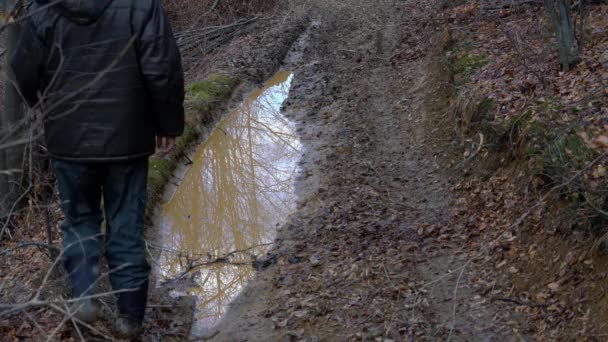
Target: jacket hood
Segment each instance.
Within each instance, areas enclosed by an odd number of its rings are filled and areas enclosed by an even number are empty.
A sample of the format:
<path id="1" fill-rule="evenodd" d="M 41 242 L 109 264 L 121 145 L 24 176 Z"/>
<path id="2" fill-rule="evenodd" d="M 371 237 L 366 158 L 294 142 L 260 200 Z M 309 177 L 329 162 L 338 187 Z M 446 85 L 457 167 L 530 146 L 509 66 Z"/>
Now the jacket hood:
<path id="1" fill-rule="evenodd" d="M 56 7 L 63 16 L 72 21 L 83 25 L 90 24 L 97 21 L 113 0 L 63 0 L 56 5 Z"/>

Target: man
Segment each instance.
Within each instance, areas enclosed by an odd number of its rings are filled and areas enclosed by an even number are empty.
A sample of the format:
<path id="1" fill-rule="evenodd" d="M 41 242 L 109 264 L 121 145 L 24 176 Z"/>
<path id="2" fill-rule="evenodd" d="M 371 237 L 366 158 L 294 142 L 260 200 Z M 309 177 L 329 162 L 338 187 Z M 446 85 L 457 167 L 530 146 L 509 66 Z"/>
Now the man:
<path id="1" fill-rule="evenodd" d="M 99 308 L 96 302 L 85 297 L 93 295 L 100 276 L 99 261 L 103 249 L 109 265 L 109 277 L 114 291 L 119 291 L 117 330 L 122 337 L 134 338 L 140 335 L 147 298 L 149 266 L 146 260 L 143 232 L 148 166 L 148 158 L 158 146 L 160 153 L 167 153 L 174 145 L 176 137 L 182 134 L 184 123 L 184 82 L 180 56 L 167 16 L 158 0 L 35 0 L 23 24 L 21 37 L 11 64 L 15 74 L 15 82 L 29 105 L 38 109 L 43 115 L 46 143 L 57 179 L 65 218 L 61 225 L 64 247 L 63 262 L 69 274 L 74 298 L 84 297 L 76 308 L 76 317 L 89 323 L 95 319 Z M 105 239 L 100 232 L 105 213 Z"/>

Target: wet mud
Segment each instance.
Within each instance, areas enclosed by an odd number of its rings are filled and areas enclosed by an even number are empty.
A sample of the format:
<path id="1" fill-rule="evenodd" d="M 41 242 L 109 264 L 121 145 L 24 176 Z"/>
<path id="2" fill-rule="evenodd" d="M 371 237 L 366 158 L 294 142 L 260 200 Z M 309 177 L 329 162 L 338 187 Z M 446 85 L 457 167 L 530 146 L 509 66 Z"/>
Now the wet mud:
<path id="1" fill-rule="evenodd" d="M 505 322 L 512 319 L 500 314 L 500 308 L 475 293 L 466 252 L 449 239 L 452 174 L 440 166 L 441 135 L 451 127 L 430 122 L 424 106 L 441 86 L 427 77 L 429 64 L 422 58 L 395 64 L 392 59 L 400 52 L 403 36 L 419 29 L 415 20 L 432 22 L 431 14 L 411 11 L 407 2 L 371 3 L 354 0 L 341 2 L 315 2 L 311 11 L 312 24 L 292 53 L 295 76 L 284 114 L 295 122 L 303 149 L 300 172 L 296 180 L 297 209 L 280 229 L 270 254 L 275 262 L 259 272 L 230 307 L 224 319 L 203 338 L 215 341 L 427 341 L 517 340 L 521 338 Z"/>
<path id="2" fill-rule="evenodd" d="M 432 13 L 412 9 L 432 8 L 434 2 L 429 0 L 422 4 L 399 1 L 375 3 L 358 0 L 308 2 L 311 22 L 306 32 L 293 46 L 284 63 L 295 74 L 281 113 L 294 122 L 301 152 L 295 183 L 295 209 L 278 229 L 261 265 L 224 313 L 222 319 L 199 331 L 197 340 L 230 341 L 426 341 L 518 340 L 524 338 L 507 323 L 518 319 L 504 314 L 499 306 L 477 294 L 472 285 L 474 278 L 468 254 L 451 237 L 450 214 L 453 204 L 450 188 L 454 182 L 450 171 L 441 168 L 442 135 L 452 127 L 432 122 L 425 107 L 438 93 L 442 85 L 427 76 L 432 65 L 423 58 L 394 62 L 403 51 L 405 38 L 433 25 Z M 189 213 L 180 212 L 178 218 L 188 217 Z M 204 300 L 213 301 L 212 293 Z"/>
<path id="3" fill-rule="evenodd" d="M 174 295 L 194 296 L 197 302 L 192 334 L 196 336 L 213 327 L 225 312 L 227 306 L 239 293 L 254 273 L 251 256 L 264 255 L 276 236 L 276 229 L 295 208 L 294 181 L 301 149 L 294 127 L 281 113 L 281 107 L 288 95 L 293 77 L 291 72 L 281 71 L 246 97 L 244 101 L 222 121 L 208 138 L 193 154 L 191 163 L 166 203 L 163 204 L 159 222 L 162 235 L 161 242 L 164 250 L 158 260 L 158 270 L 160 282 L 182 281 L 181 289 L 174 291 Z"/>

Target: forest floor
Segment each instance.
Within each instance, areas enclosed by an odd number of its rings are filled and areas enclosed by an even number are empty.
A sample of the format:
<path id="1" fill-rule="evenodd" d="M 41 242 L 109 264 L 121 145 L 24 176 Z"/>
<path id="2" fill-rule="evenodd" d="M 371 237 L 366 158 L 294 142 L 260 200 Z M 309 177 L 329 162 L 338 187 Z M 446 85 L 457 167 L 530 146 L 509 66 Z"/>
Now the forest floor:
<path id="1" fill-rule="evenodd" d="M 525 340 L 529 331 L 522 316 L 478 294 L 474 286 L 475 273 L 468 264 L 470 257 L 457 233 L 450 227 L 453 199 L 450 189 L 456 180 L 451 171 L 440 166 L 439 157 L 450 152 L 445 143 L 451 134 L 449 125 L 435 125 L 432 112 L 446 103 L 442 82 L 446 80 L 431 58 L 401 58 L 404 49 L 425 49 L 431 55 L 430 45 L 414 46 L 403 38 L 421 34 L 441 45 L 443 27 L 433 25 L 433 14 L 424 10 L 426 3 L 390 2 L 374 3 L 353 0 L 337 2 L 315 2 L 310 29 L 297 48 L 296 72 L 290 96 L 285 106 L 286 115 L 296 122 L 305 153 L 301 162 L 301 176 L 297 179 L 298 209 L 279 233 L 277 245 L 270 253 L 274 264 L 260 272 L 235 303 L 221 324 L 207 335 L 213 341 L 240 341 L 302 340 L 306 341 L 387 340 Z"/>
<path id="2" fill-rule="evenodd" d="M 265 265 L 236 300 L 220 324 L 196 340 L 225 341 L 453 341 L 604 340 L 607 332 L 608 300 L 604 288 L 608 256 L 591 252 L 602 230 L 586 230 L 573 223 L 581 215 L 589 216 L 588 207 L 578 206 L 573 212 L 565 197 L 579 190 L 570 187 L 585 175 L 597 187 L 606 176 L 603 160 L 568 162 L 568 168 L 552 181 L 522 171 L 547 156 L 540 152 L 522 157 L 526 138 L 538 145 L 546 143 L 530 132 L 555 130 L 539 123 L 563 124 L 574 121 L 569 115 L 586 115 L 593 130 L 605 122 L 608 92 L 602 82 L 608 81 L 608 6 L 595 6 L 590 22 L 590 47 L 581 66 L 568 74 L 558 71 L 554 53 L 525 45 L 520 38 L 544 40 L 537 19 L 543 9 L 533 4 L 524 11 L 502 7 L 491 16 L 483 15 L 478 2 L 451 8 L 436 0 L 411 1 L 311 0 L 294 5 L 299 10 L 260 25 L 204 57 L 187 57 L 188 81 L 197 81 L 218 70 L 234 72 L 250 86 L 264 81 L 280 67 L 290 44 L 294 45 L 281 66 L 295 72 L 290 95 L 284 106 L 285 115 L 294 121 L 304 151 L 296 184 L 298 198 L 297 209 L 279 231 L 276 243 L 266 257 Z M 8 250 L 11 260 L 1 259 L 3 300 L 22 302 L 40 282 L 48 263 L 42 250 Z M 162 291 L 153 296 L 146 322 L 148 340 L 185 340 L 192 315 L 191 304 L 160 298 Z M 28 312 L 29 317 L 0 318 L 0 340 L 41 340 L 39 331 L 47 331 L 63 318 L 43 307 Z M 19 241 L 43 240 L 41 229 L 16 234 L 6 248 L 17 246 Z M 563 143 L 559 146 L 567 156 L 588 153 Z M 44 227 L 44 216 L 23 217 L 32 226 Z M 79 339 L 73 328 L 55 332 L 64 339 Z M 556 97 L 583 104 L 576 110 L 554 101 Z M 61 215 L 56 208 L 51 213 L 55 222 Z M 516 35 L 505 34 L 513 28 L 521 29 Z M 596 137 L 588 138 L 590 145 L 598 145 Z M 105 339 L 98 331 L 90 339 Z M 530 112 L 536 118 L 531 120 L 522 114 Z M 106 334 L 101 322 L 96 328 Z"/>
<path id="3" fill-rule="evenodd" d="M 543 7 L 493 7 L 494 2 L 468 3 L 451 8 L 436 2 L 390 1 L 375 3 L 354 1 L 312 1 L 311 26 L 301 46 L 296 46 L 295 79 L 284 111 L 296 124 L 305 151 L 297 184 L 299 209 L 279 232 L 276 246 L 268 257 L 272 264 L 252 281 L 217 328 L 207 334 L 210 341 L 341 341 L 352 340 L 373 341 L 448 340 L 463 341 L 600 340 L 605 336 L 606 298 L 603 284 L 605 256 L 592 251 L 602 231 L 579 222 L 583 216 L 597 217 L 578 202 L 568 204 L 569 193 L 582 192 L 589 177 L 602 184 L 604 159 L 599 152 L 562 142 L 576 130 L 566 123 L 605 119 L 607 70 L 605 6 L 595 6 L 589 19 L 590 43 L 580 66 L 568 73 L 559 72 L 553 48 L 537 20 Z M 566 155 L 562 173 L 549 168 L 555 146 Z M 557 136 L 534 136 L 527 125 L 555 132 Z M 490 115 L 492 135 L 487 132 L 483 115 Z M 521 153 L 528 142 L 539 150 Z M 528 112 L 534 119 L 519 127 Z"/>

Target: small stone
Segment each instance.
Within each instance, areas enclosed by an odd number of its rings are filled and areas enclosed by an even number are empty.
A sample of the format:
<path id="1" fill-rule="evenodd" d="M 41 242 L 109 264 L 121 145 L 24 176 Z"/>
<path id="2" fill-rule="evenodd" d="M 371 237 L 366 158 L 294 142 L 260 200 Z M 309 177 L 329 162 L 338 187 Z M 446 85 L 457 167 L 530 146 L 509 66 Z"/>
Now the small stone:
<path id="1" fill-rule="evenodd" d="M 288 260 L 289 263 L 293 265 L 293 264 L 297 264 L 301 262 L 301 258 L 297 256 L 293 255 L 294 256 L 291 256 Z"/>
<path id="2" fill-rule="evenodd" d="M 318 256 L 311 256 L 309 259 L 310 262 L 312 266 L 319 266 L 321 263 L 321 258 Z"/>

